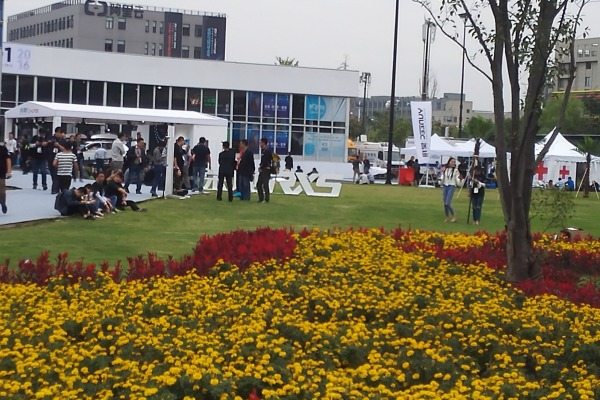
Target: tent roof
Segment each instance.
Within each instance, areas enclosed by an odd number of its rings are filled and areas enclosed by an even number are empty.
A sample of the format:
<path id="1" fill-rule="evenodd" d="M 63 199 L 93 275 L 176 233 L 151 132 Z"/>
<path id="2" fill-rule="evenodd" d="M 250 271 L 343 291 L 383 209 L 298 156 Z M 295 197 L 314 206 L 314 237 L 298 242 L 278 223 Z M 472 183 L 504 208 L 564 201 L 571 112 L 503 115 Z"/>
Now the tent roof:
<path id="1" fill-rule="evenodd" d="M 557 135 L 544 159 L 552 159 L 570 162 L 585 162 L 585 156 L 577 150 L 576 146 L 570 142 L 559 132 Z M 544 145 L 550 138 L 554 131 L 552 130 L 540 141 L 535 146 L 535 152 L 536 156 L 540 153 Z"/>
<path id="2" fill-rule="evenodd" d="M 459 143 L 455 145 L 455 155 L 463 157 L 472 157 L 474 152 L 475 144 L 475 139 L 473 138 L 465 142 Z M 496 151 L 495 147 L 491 145 L 482 139 L 480 139 L 480 145 L 479 158 L 496 158 Z"/>
<path id="3" fill-rule="evenodd" d="M 7 111 L 5 115 L 6 118 L 28 118 L 57 117 L 81 119 L 117 121 L 137 121 L 192 125 L 226 126 L 229 122 L 225 119 L 192 111 L 166 110 L 135 108 L 98 106 L 30 101 L 22 104 L 14 108 Z"/>

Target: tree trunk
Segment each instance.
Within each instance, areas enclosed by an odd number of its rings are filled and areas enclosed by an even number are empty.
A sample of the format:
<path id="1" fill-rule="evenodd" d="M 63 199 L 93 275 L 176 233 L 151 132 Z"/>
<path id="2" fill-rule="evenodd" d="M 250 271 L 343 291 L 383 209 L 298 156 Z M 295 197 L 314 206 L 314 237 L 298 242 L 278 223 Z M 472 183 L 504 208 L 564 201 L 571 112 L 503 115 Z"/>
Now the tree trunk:
<path id="1" fill-rule="evenodd" d="M 532 238 L 529 223 L 526 218 L 522 218 L 524 213 L 520 212 L 514 212 L 507 230 L 507 261 L 508 267 L 506 271 L 506 280 L 510 282 L 520 282 L 527 279 L 535 279 L 541 277 L 541 270 L 534 256 L 532 249 Z M 516 269 L 515 266 L 521 266 Z"/>
<path id="2" fill-rule="evenodd" d="M 586 168 L 583 179 L 584 190 L 584 194 L 583 197 L 588 199 L 589 195 L 590 183 L 589 176 L 590 178 L 591 158 L 591 154 L 587 152 L 586 159 Z"/>

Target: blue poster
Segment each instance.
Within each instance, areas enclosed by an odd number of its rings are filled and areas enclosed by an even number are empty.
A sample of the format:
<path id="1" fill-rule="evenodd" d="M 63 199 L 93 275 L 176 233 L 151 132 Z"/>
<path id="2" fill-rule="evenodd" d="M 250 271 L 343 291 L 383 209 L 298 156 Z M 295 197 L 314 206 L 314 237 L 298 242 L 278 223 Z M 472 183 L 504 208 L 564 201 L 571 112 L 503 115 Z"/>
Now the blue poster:
<path id="1" fill-rule="evenodd" d="M 277 118 L 280 119 L 289 119 L 289 108 L 290 96 L 286 94 L 278 94 L 277 99 Z"/>
<path id="2" fill-rule="evenodd" d="M 275 117 L 276 104 L 275 101 L 275 94 L 269 93 L 264 93 L 263 96 L 263 117 L 268 117 L 272 118 Z"/>
<path id="3" fill-rule="evenodd" d="M 248 124 L 247 133 L 247 137 L 249 148 L 254 154 L 258 154 L 259 147 L 260 133 L 260 125 L 256 124 Z"/>
<path id="4" fill-rule="evenodd" d="M 275 136 L 275 132 L 273 130 L 269 129 L 264 129 L 263 127 L 262 136 L 262 137 L 266 138 L 271 148 L 273 148 Z"/>
<path id="5" fill-rule="evenodd" d="M 287 131 L 282 130 L 278 130 L 276 136 L 276 153 L 282 155 L 284 155 L 288 153 L 288 146 L 289 132 Z"/>
<path id="6" fill-rule="evenodd" d="M 248 116 L 253 117 L 260 117 L 261 113 L 261 93 L 259 92 L 248 92 Z"/>
<path id="7" fill-rule="evenodd" d="M 325 102 L 321 96 L 310 95 L 305 98 L 306 103 L 305 106 L 305 120 L 320 120 L 324 116 L 326 111 L 326 107 Z"/>
<path id="8" fill-rule="evenodd" d="M 315 157 L 316 155 L 316 150 L 318 135 L 316 132 L 306 132 L 304 136 L 304 156 L 307 157 Z"/>

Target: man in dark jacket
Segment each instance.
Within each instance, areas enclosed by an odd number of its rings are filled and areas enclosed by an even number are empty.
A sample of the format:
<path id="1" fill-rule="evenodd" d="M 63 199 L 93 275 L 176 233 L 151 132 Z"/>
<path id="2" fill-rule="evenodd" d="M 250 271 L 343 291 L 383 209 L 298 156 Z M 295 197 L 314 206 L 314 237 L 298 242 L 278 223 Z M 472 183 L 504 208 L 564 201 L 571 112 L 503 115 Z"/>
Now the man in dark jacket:
<path id="1" fill-rule="evenodd" d="M 225 180 L 228 192 L 228 200 L 231 202 L 233 199 L 232 180 L 236 163 L 235 158 L 234 152 L 230 150 L 230 145 L 228 141 L 222 142 L 223 147 L 223 151 L 219 153 L 219 171 L 218 175 L 217 198 L 218 202 L 222 200 L 222 194 L 223 184 Z"/>
<path id="2" fill-rule="evenodd" d="M 81 199 L 86 189 L 83 188 L 72 188 L 58 194 L 55 203 L 55 209 L 63 216 L 67 216 L 79 214 L 86 218 L 93 219 L 94 217 L 91 211 L 92 203 L 93 202 Z"/>
<path id="3" fill-rule="evenodd" d="M 273 156 L 272 152 L 268 146 L 268 140 L 264 137 L 260 139 L 260 146 L 262 154 L 260 163 L 259 168 L 259 174 L 257 184 L 257 190 L 259 199 L 258 202 L 260 203 L 265 202 L 269 202 L 270 198 L 270 193 L 269 182 L 271 177 L 272 167 L 272 162 Z"/>
<path id="4" fill-rule="evenodd" d="M 239 184 L 240 184 L 239 190 L 241 195 L 240 198 L 242 200 L 250 200 L 250 183 L 253 179 L 255 169 L 254 158 L 252 151 L 248 147 L 248 142 L 245 138 L 240 141 L 240 161 L 238 165 Z"/>

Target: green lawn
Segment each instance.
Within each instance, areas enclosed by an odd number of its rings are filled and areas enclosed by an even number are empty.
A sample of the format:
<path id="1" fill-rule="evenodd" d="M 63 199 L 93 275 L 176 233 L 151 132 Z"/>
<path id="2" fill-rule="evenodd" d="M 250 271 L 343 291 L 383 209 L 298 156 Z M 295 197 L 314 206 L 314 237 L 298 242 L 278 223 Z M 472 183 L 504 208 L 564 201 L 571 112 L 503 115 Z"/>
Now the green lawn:
<path id="1" fill-rule="evenodd" d="M 94 221 L 72 218 L 34 223 L 23 226 L 0 229 L 0 259 L 10 259 L 13 266 L 20 259 L 36 257 L 44 250 L 50 250 L 53 256 L 60 252 L 68 252 L 71 259 L 83 259 L 90 262 L 125 260 L 129 256 L 153 252 L 162 257 L 172 255 L 176 257 L 191 251 L 200 235 L 234 230 L 239 228 L 250 229 L 260 226 L 304 228 L 361 227 L 408 228 L 430 230 L 472 232 L 483 230 L 495 232 L 503 228 L 498 192 L 494 190 L 487 190 L 483 210 L 482 225 L 478 227 L 466 224 L 468 197 L 465 190 L 458 199 L 456 193 L 454 204 L 458 219 L 457 224 L 445 223 L 441 201 L 441 190 L 381 185 L 360 185 L 344 184 L 340 199 L 274 194 L 270 204 L 257 204 L 255 194 L 252 202 L 217 202 L 214 195 L 193 197 L 186 200 L 156 200 L 145 203 L 146 213 L 125 212 Z M 600 202 L 593 194 L 589 199 L 575 198 L 576 209 L 570 225 L 579 227 L 596 237 L 600 236 Z M 542 229 L 535 220 L 533 229 Z"/>

